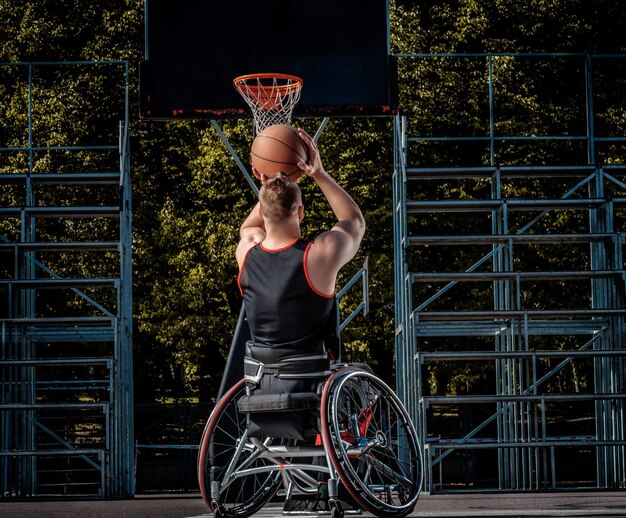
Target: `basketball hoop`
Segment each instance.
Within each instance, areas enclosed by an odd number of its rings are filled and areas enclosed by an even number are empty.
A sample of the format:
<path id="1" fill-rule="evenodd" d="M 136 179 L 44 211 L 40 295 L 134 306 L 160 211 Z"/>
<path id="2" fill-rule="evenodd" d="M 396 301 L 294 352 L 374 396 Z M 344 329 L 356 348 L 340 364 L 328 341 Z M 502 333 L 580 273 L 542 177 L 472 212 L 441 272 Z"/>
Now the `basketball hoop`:
<path id="1" fill-rule="evenodd" d="M 254 118 L 255 133 L 259 133 L 267 127 L 276 124 L 285 124 L 290 125 L 293 110 L 300 98 L 300 93 L 303 82 L 301 78 L 292 75 L 273 73 L 257 73 L 236 77 L 233 81 L 234 87 L 242 96 L 252 111 Z"/>

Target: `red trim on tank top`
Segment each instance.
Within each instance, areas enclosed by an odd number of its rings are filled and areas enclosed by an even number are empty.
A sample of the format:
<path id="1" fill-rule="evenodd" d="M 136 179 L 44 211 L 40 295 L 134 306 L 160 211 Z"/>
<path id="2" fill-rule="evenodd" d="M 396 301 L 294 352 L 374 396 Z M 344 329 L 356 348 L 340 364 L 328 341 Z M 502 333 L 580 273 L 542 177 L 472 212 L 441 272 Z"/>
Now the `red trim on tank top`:
<path id="1" fill-rule="evenodd" d="M 237 279 L 237 283 L 241 294 L 243 297 L 243 290 L 241 284 L 241 278 L 247 257 L 250 252 L 254 247 L 255 246 L 251 246 L 246 252 L 243 258 L 240 270 L 239 271 Z"/>
<path id="2" fill-rule="evenodd" d="M 278 252 L 283 251 L 290 248 L 296 244 L 300 239 L 301 238 L 297 238 L 292 242 L 283 247 L 275 249 L 266 248 L 263 244 L 263 242 L 259 243 L 260 247 L 263 251 L 270 252 Z"/>
<path id="3" fill-rule="evenodd" d="M 312 290 L 316 294 L 325 298 L 332 298 L 336 295 L 334 292 L 330 294 L 326 294 L 320 291 L 314 287 L 310 279 L 308 272 L 307 265 L 307 261 L 308 253 L 312 243 L 309 243 L 306 248 L 304 253 L 303 262 L 303 266 L 306 279 L 309 286 Z"/>

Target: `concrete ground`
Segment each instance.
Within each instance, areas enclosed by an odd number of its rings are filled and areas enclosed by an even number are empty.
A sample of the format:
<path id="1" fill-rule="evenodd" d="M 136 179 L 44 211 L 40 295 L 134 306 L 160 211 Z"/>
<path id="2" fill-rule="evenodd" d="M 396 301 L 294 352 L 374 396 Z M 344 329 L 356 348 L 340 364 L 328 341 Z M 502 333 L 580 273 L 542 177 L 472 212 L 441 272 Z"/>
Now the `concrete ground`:
<path id="1" fill-rule="evenodd" d="M 603 517 L 626 516 L 626 490 L 607 492 L 574 492 L 507 494 L 469 494 L 421 495 L 412 517 L 570 517 Z M 185 495 L 166 495 L 138 496 L 130 500 L 52 501 L 0 501 L 0 517 L 5 518 L 206 518 L 212 517 L 199 494 Z M 258 513 L 257 518 L 282 517 L 282 508 L 272 504 Z M 364 513 L 364 517 L 372 516 Z"/>

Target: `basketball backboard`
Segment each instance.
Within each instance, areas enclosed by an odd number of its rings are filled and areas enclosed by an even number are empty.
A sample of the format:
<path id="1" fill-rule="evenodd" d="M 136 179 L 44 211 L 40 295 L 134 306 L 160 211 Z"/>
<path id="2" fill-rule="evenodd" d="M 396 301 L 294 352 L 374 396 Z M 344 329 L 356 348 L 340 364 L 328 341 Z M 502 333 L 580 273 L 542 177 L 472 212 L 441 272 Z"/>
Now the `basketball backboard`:
<path id="1" fill-rule="evenodd" d="M 395 62 L 389 53 L 388 0 L 266 0 L 254 2 L 247 0 L 177 0 L 145 0 L 146 34 L 146 59 L 140 70 L 140 116 L 145 119 L 206 118 L 251 115 L 246 105 L 231 83 L 236 76 L 261 72 L 276 72 L 296 75 L 304 80 L 301 98 L 295 112 L 295 116 L 390 115 L 397 111 L 396 77 Z"/>

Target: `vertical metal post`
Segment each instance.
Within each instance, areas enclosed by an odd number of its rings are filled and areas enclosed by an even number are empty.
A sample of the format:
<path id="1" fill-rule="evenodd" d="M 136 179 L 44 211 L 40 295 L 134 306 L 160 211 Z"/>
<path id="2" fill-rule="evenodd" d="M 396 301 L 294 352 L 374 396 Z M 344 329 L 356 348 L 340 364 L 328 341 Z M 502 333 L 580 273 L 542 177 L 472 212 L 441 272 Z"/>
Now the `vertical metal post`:
<path id="1" fill-rule="evenodd" d="M 596 165 L 595 148 L 595 135 L 594 114 L 593 91 L 593 83 L 592 56 L 588 54 L 585 57 L 585 90 L 586 112 L 587 140 L 587 145 L 588 165 Z"/>
<path id="2" fill-rule="evenodd" d="M 4 456 L 0 458 L 0 491 L 3 495 L 7 492 L 8 480 L 8 474 L 7 465 Z M 5 416 L 6 412 L 0 410 L 0 449 L 4 450 L 7 448 L 6 439 L 8 432 L 6 428 L 6 420 Z M 4 370 L 0 374 L 0 404 L 5 404 L 5 390 L 6 380 Z M 4 320 L 1 324 L 0 360 L 4 359 L 5 347 L 5 324 Z"/>
<path id="3" fill-rule="evenodd" d="M 423 385 L 422 368 L 416 355 L 417 351 L 414 316 L 412 312 L 412 280 L 407 263 L 407 252 L 410 245 L 407 226 L 406 173 L 408 158 L 407 117 L 397 115 L 394 119 L 394 154 L 393 199 L 394 249 L 395 311 L 395 342 L 396 372 L 401 373 L 396 379 L 397 392 L 407 409 L 416 427 L 420 443 L 424 446 L 427 433 L 425 425 L 426 421 L 425 416 L 428 409 L 421 398 Z M 432 484 L 430 461 L 426 468 L 428 484 Z M 428 450 L 428 459 L 432 459 L 432 451 Z"/>
<path id="4" fill-rule="evenodd" d="M 489 134 L 490 156 L 490 166 L 496 166 L 495 153 L 495 144 L 494 135 L 495 137 L 494 110 L 493 85 L 493 55 L 488 55 L 488 85 L 489 107 Z"/>
<path id="5" fill-rule="evenodd" d="M 33 64 L 28 64 L 28 169 L 25 184 L 25 202 L 26 208 L 35 206 L 34 194 L 31 181 L 31 177 L 34 171 L 33 128 Z M 21 410 L 21 433 L 22 443 L 21 447 L 25 450 L 33 450 L 35 443 L 35 410 Z M 34 404 L 36 400 L 36 387 L 33 367 L 20 367 L 20 371 L 22 402 L 28 404 Z M 24 476 L 23 487 L 30 494 L 36 494 L 36 459 L 33 455 L 22 458 Z M 22 306 L 21 316 L 32 319 L 35 315 L 35 290 L 21 290 Z M 24 256 L 22 279 L 34 279 L 36 274 L 35 265 L 35 251 L 28 251 Z M 36 238 L 35 217 L 24 214 L 24 227 L 25 233 L 22 237 L 22 241 L 29 243 L 34 242 Z M 20 359 L 31 359 L 31 346 L 25 333 L 21 333 L 21 344 Z"/>
<path id="6" fill-rule="evenodd" d="M 595 405 L 595 412 L 596 434 L 598 440 L 610 440 L 610 423 L 607 423 L 607 403 L 610 409 L 611 402 L 606 400 L 596 400 Z M 596 447 L 597 479 L 599 487 L 606 487 L 610 461 L 607 447 Z M 606 371 L 608 358 L 596 357 L 594 361 L 594 384 L 596 393 L 606 393 L 608 388 L 606 384 Z M 590 267 L 591 271 L 606 269 L 605 256 L 603 249 L 604 243 L 600 242 L 591 242 L 589 246 L 590 260 Z M 591 282 L 591 308 L 602 308 L 606 307 L 604 279 L 593 278 Z M 601 214 L 601 209 L 590 208 L 588 213 L 589 225 L 589 233 L 600 233 L 605 231 L 604 219 Z M 603 176 L 601 170 L 597 169 L 592 180 L 588 182 L 589 198 L 598 198 L 603 196 Z M 607 349 L 608 334 L 604 332 L 597 342 L 599 349 Z M 591 134 L 588 139 L 589 144 L 590 160 L 593 150 Z M 586 73 L 589 78 L 590 59 L 586 59 Z M 592 125 L 588 119 L 588 127 L 591 132 Z M 589 96 L 586 105 L 590 105 Z"/>
<path id="7" fill-rule="evenodd" d="M 134 482 L 134 430 L 133 365 L 132 334 L 132 199 L 130 169 L 130 157 L 128 127 L 128 119 L 120 123 L 120 172 L 121 194 L 120 233 L 120 277 L 121 305 L 118 309 L 117 330 L 116 334 L 119 341 L 119 354 L 118 369 L 120 378 L 118 388 L 117 414 L 123 418 L 117 420 L 117 439 L 121 445 L 118 465 L 120 486 L 116 496 L 131 496 L 135 493 Z M 126 78 L 128 86 L 128 70 L 126 70 Z"/>
<path id="8" fill-rule="evenodd" d="M 542 397 L 542 401 L 538 404 L 540 404 L 541 417 L 541 440 L 546 442 L 547 436 L 547 425 L 545 407 L 545 402 Z M 547 448 L 543 446 L 542 451 L 543 455 L 542 459 L 543 463 L 543 471 L 542 469 L 543 481 L 542 488 L 547 488 L 548 480 L 548 455 Z"/>
<path id="9" fill-rule="evenodd" d="M 503 380 L 503 376 L 506 371 L 506 367 L 503 360 L 496 357 L 495 362 L 495 395 L 503 395 L 505 391 Z M 499 489 L 503 489 L 506 485 L 504 479 L 505 467 L 504 456 L 505 452 L 503 448 L 497 448 L 496 452 L 498 460 L 498 485 Z M 498 442 L 502 442 L 504 431 L 503 404 L 497 401 L 496 405 L 497 417 L 496 421 L 497 429 L 497 438 Z M 500 170 L 497 168 L 491 179 L 491 199 L 496 200 L 501 198 Z M 502 223 L 500 215 L 501 210 L 493 210 L 491 214 L 492 235 L 502 234 Z M 493 282 L 493 305 L 494 309 L 499 309 L 501 302 L 501 283 L 498 279 Z M 492 245 L 492 267 L 493 271 L 498 271 L 499 267 L 499 262 L 498 245 Z M 494 349 L 497 352 L 503 350 L 502 345 L 502 332 L 496 334 L 495 338 Z M 489 82 L 490 104 L 490 135 L 492 126 L 491 91 L 491 60 L 489 60 Z M 490 160 L 494 156 L 490 154 Z"/>
<path id="10" fill-rule="evenodd" d="M 614 439 L 623 443 L 619 446 L 614 446 L 615 458 L 615 477 L 611 487 L 626 489 L 626 446 L 624 442 L 626 438 L 626 402 L 621 399 L 614 401 L 613 407 Z M 610 358 L 613 381 L 613 393 L 618 394 L 626 393 L 626 360 L 624 356 Z M 612 319 L 611 331 L 613 336 L 612 349 L 626 351 L 626 339 L 624 331 L 624 322 L 622 318 L 617 317 Z M 624 276 L 612 276 L 610 280 L 613 297 L 613 307 L 624 308 L 626 304 L 624 289 Z M 619 270 L 624 263 L 623 250 L 623 235 L 615 234 L 612 240 L 612 261 L 611 268 Z M 615 231 L 614 212 L 614 203 L 612 202 L 606 205 L 609 212 L 608 227 Z"/>
<path id="11" fill-rule="evenodd" d="M 418 407 L 416 399 L 415 382 L 423 386 L 424 380 L 416 377 L 415 368 L 415 355 L 418 349 L 417 336 L 415 329 L 417 323 L 412 311 L 413 305 L 413 288 L 409 270 L 407 256 L 411 247 L 408 230 L 407 199 L 408 136 L 408 117 L 402 117 L 401 133 L 400 178 L 400 216 L 402 239 L 400 250 L 400 256 L 404 288 L 403 292 L 402 303 L 403 318 L 405 323 L 404 332 L 404 352 L 407 377 L 404 389 L 406 404 L 412 418 L 418 422 L 424 422 L 418 414 Z M 425 443 L 427 433 L 426 429 L 422 427 L 420 440 Z"/>

